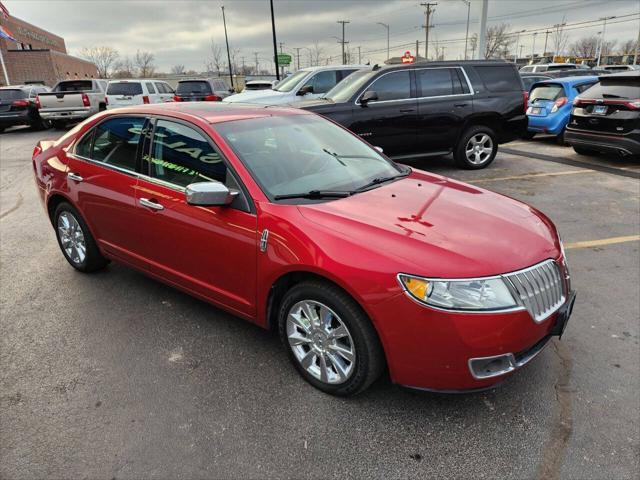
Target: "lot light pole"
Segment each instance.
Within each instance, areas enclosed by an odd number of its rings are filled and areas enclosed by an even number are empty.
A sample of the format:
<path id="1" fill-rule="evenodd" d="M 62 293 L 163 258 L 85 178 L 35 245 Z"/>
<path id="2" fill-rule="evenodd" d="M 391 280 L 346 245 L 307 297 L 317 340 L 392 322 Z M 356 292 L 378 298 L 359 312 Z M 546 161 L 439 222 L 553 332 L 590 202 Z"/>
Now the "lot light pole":
<path id="1" fill-rule="evenodd" d="M 382 26 L 386 28 L 387 32 L 387 61 L 390 57 L 390 45 L 389 41 L 390 35 L 390 29 L 389 25 L 381 22 L 376 22 L 377 24 Z"/>
<path id="2" fill-rule="evenodd" d="M 486 46 L 487 15 L 488 13 L 488 0 L 482 0 L 482 5 L 481 16 L 479 37 L 478 46 L 478 58 L 480 59 L 485 58 Z"/>
<path id="3" fill-rule="evenodd" d="M 233 76 L 232 66 L 231 62 L 229 45 L 227 32 L 225 12 L 224 10 L 224 6 L 221 6 L 223 18 L 223 22 L 225 34 L 225 38 L 227 54 L 228 59 L 229 71 L 230 81 L 232 89 L 235 89 L 234 85 Z"/>
<path id="4" fill-rule="evenodd" d="M 470 0 L 460 0 L 467 5 L 467 19 L 466 28 L 464 58 L 466 61 L 468 58 L 468 45 L 469 28 L 470 18 L 470 8 L 471 4 Z"/>
<path id="5" fill-rule="evenodd" d="M 275 67 L 276 74 L 276 78 L 279 82 L 280 78 L 278 64 L 278 55 L 277 48 L 276 33 L 274 15 L 273 0 L 270 0 L 271 21 L 272 25 L 272 31 L 273 47 Z"/>

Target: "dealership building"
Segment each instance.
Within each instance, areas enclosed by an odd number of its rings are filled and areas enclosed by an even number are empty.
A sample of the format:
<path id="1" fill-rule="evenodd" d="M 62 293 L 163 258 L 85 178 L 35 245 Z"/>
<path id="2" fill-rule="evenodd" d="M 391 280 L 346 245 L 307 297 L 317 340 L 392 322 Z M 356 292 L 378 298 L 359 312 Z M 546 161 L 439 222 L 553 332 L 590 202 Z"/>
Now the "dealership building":
<path id="1" fill-rule="evenodd" d="M 3 58 L 10 84 L 19 84 L 33 82 L 40 82 L 52 87 L 58 80 L 89 78 L 97 78 L 98 74 L 96 67 L 93 63 L 67 54 L 65 43 L 63 38 L 28 23 L 11 15 L 8 19 L 0 17 L 0 23 L 12 36 L 17 42 L 4 38 L 0 38 L 0 52 Z M 5 73 L 0 69 L 0 85 L 6 85 Z"/>

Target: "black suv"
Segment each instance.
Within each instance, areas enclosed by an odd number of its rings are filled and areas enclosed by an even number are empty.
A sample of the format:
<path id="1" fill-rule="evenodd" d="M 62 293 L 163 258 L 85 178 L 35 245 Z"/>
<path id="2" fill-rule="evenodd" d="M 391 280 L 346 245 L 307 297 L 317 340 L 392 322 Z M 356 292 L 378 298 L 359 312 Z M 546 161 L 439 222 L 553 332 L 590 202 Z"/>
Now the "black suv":
<path id="1" fill-rule="evenodd" d="M 456 165 L 470 169 L 484 168 L 493 161 L 499 144 L 521 137 L 527 130 L 527 119 L 525 114 L 526 94 L 522 81 L 514 65 L 499 61 L 462 61 L 458 62 L 429 62 L 397 66 L 375 67 L 357 71 L 338 84 L 321 99 L 294 105 L 320 114 L 348 128 L 395 159 L 453 153 Z"/>
<path id="2" fill-rule="evenodd" d="M 640 157 L 640 71 L 629 71 L 599 77 L 601 81 L 575 98 L 572 113 L 565 134 L 565 141 L 572 146 L 577 153 L 587 155 L 598 152 L 618 154 L 624 156 Z"/>
<path id="3" fill-rule="evenodd" d="M 15 85 L 0 88 L 0 133 L 10 126 L 23 125 L 28 125 L 35 129 L 42 129 L 50 127 L 49 123 L 40 117 L 37 106 L 37 95 L 40 93 L 50 92 L 49 88 L 39 85 Z"/>

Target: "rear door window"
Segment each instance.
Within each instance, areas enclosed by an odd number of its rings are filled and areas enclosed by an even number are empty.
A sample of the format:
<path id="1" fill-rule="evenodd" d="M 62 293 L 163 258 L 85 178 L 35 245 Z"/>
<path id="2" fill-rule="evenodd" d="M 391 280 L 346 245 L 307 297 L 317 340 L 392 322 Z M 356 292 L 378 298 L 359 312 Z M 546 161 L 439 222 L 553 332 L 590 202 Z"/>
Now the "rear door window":
<path id="1" fill-rule="evenodd" d="M 375 91 L 378 96 L 378 101 L 395 100 L 407 99 L 411 98 L 410 75 L 409 71 L 398 71 L 383 75 L 374 82 L 366 91 Z"/>
<path id="2" fill-rule="evenodd" d="M 137 149 L 145 119 L 140 117 L 120 117 L 108 119 L 95 127 L 93 136 L 94 140 L 88 158 L 112 166 L 134 172 L 136 168 Z M 77 145 L 76 154 L 81 155 L 78 151 L 80 148 L 86 155 L 88 146 L 82 144 L 84 137 L 82 142 Z"/>
<path id="3" fill-rule="evenodd" d="M 208 81 L 182 81 L 178 83 L 176 93 L 181 94 L 211 94 L 211 87 Z"/>
<path id="4" fill-rule="evenodd" d="M 106 93 L 108 95 L 115 95 L 130 96 L 141 95 L 143 92 L 142 87 L 140 83 L 132 82 L 111 82 L 108 86 Z"/>
<path id="5" fill-rule="evenodd" d="M 149 94 L 155 94 L 156 92 L 156 91 L 152 82 L 146 82 L 145 84 Z"/>
<path id="6" fill-rule="evenodd" d="M 419 89 L 419 95 L 423 97 L 445 96 L 453 94 L 453 89 L 452 70 L 447 68 L 436 68 L 432 69 L 424 69 L 416 70 L 416 78 Z M 456 75 L 456 81 L 459 87 L 459 81 Z"/>
<path id="7" fill-rule="evenodd" d="M 506 65 L 504 66 L 489 65 L 485 66 L 476 66 L 474 67 L 487 89 L 492 92 L 500 92 L 521 90 L 521 80 L 516 70 L 512 66 Z"/>

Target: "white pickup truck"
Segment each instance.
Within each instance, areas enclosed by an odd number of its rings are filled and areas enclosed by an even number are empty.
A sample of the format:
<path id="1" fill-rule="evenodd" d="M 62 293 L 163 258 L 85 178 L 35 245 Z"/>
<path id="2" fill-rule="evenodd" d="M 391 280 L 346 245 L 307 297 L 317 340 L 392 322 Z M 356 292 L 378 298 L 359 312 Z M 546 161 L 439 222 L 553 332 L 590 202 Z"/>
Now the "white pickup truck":
<path id="1" fill-rule="evenodd" d="M 84 80 L 66 80 L 58 82 L 50 92 L 38 94 L 37 104 L 41 118 L 49 121 L 57 128 L 64 128 L 66 124 L 81 121 L 106 108 L 105 95 L 107 81 L 99 79 L 88 79 Z"/>

